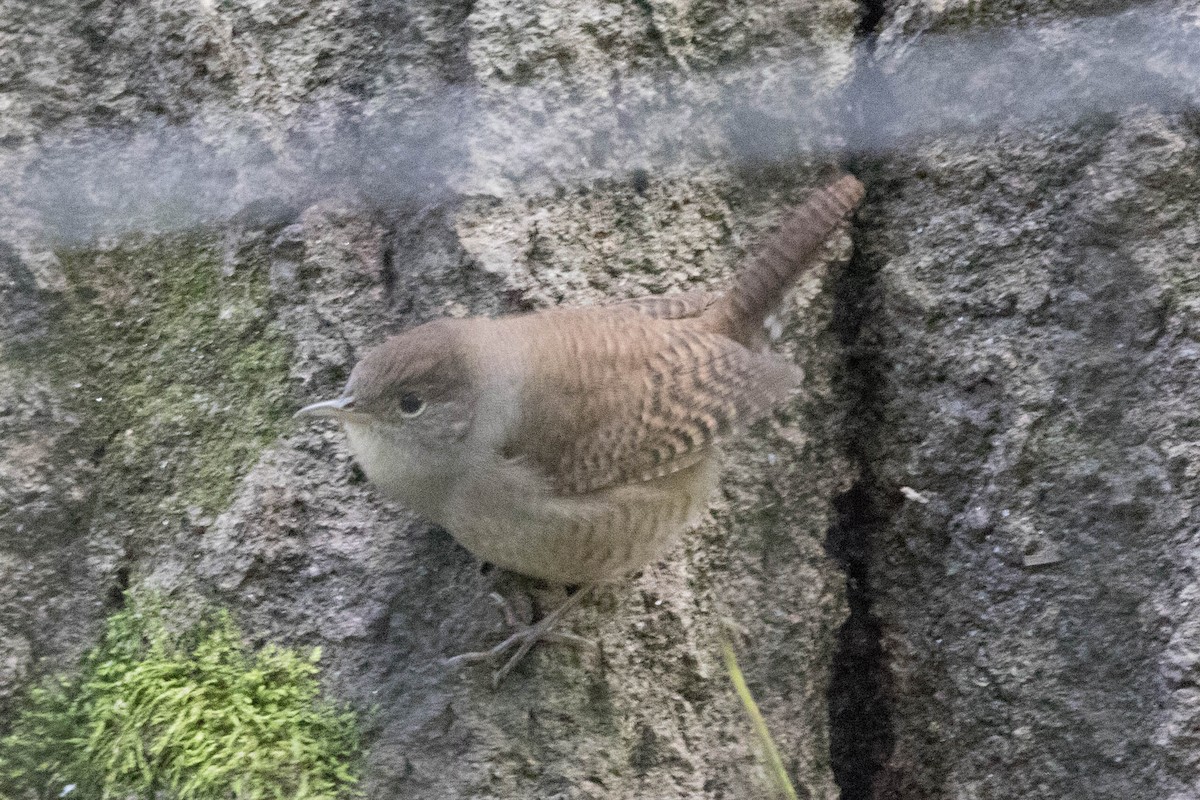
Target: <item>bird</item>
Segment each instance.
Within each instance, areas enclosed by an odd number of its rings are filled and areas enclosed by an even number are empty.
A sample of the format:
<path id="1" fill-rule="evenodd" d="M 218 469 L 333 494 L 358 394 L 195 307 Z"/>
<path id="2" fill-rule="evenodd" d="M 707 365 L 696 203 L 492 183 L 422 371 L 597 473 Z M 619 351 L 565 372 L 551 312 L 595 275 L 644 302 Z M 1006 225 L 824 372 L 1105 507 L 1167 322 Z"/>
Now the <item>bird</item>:
<path id="1" fill-rule="evenodd" d="M 785 403 L 800 387 L 804 371 L 795 363 L 766 349 L 765 322 L 832 233 L 842 226 L 864 197 L 864 187 L 853 175 L 843 174 L 810 193 L 734 277 L 726 292 L 698 291 L 577 307 L 558 307 L 507 316 L 435 319 L 393 336 L 367 352 L 354 367 L 340 397 L 304 406 L 296 416 L 333 418 L 344 426 L 350 451 L 369 481 L 382 493 L 444 529 L 476 557 L 504 569 L 554 583 L 582 587 L 540 621 L 520 629 L 493 648 L 453 657 L 451 664 L 498 658 L 516 649 L 494 676 L 497 685 L 538 640 L 579 640 L 553 631 L 560 618 L 595 586 L 616 581 L 663 556 L 685 530 L 699 523 L 718 484 L 720 443 Z"/>

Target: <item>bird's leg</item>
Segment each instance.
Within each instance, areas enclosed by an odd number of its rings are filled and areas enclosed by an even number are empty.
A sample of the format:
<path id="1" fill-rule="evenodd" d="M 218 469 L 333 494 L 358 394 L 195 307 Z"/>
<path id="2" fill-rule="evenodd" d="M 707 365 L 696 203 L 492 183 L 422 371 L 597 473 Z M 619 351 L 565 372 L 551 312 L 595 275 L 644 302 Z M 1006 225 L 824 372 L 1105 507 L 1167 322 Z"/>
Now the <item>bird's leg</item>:
<path id="1" fill-rule="evenodd" d="M 580 589 L 570 596 L 560 605 L 536 623 L 524 626 L 519 625 L 516 615 L 508 601 L 494 591 L 490 596 L 499 605 L 508 625 L 516 630 L 511 636 L 489 650 L 464 653 L 447 659 L 445 663 L 451 666 L 496 659 L 515 647 L 516 651 L 493 676 L 493 686 L 498 686 L 503 679 L 521 660 L 538 641 L 557 642 L 572 644 L 593 649 L 596 645 L 589 640 L 571 633 L 552 630 L 567 612 L 579 604 L 593 590 L 593 584 Z"/>

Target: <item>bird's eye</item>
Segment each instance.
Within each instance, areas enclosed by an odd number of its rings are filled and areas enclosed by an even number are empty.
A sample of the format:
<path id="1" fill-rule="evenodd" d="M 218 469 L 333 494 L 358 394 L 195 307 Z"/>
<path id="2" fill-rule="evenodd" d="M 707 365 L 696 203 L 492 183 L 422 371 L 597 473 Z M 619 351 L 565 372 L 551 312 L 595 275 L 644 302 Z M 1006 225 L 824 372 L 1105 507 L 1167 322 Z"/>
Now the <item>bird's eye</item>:
<path id="1" fill-rule="evenodd" d="M 425 408 L 425 402 L 419 397 L 412 393 L 405 393 L 400 399 L 399 407 L 402 415 L 408 417 L 414 417 L 420 414 Z"/>

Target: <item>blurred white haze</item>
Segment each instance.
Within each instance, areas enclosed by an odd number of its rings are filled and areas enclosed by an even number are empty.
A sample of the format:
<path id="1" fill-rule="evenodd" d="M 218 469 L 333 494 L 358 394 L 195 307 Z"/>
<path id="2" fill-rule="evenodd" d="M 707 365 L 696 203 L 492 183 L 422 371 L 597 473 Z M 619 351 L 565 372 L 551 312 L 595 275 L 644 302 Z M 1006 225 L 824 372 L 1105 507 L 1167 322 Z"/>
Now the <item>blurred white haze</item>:
<path id="1" fill-rule="evenodd" d="M 171 230 L 224 220 L 253 204 L 289 205 L 342 189 L 381 203 L 412 202 L 424 205 L 456 192 L 539 191 L 642 173 L 653 178 L 679 176 L 707 165 L 776 162 L 798 157 L 869 157 L 899 151 L 931 136 L 1006 134 L 1048 125 L 1058 129 L 1142 106 L 1169 112 L 1194 112 L 1200 104 L 1200 4 L 1155 3 L 1112 15 L 994 29 L 913 35 L 908 24 L 903 44 L 887 39 L 860 42 L 850 78 L 835 92 L 812 90 L 806 82 L 821 71 L 806 63 L 767 63 L 725 71 L 632 76 L 625 85 L 603 77 L 597 91 L 530 85 L 518 88 L 443 86 L 422 99 L 375 97 L 360 104 L 310 108 L 265 131 L 263 118 L 206 108 L 202 121 L 180 126 L 157 123 L 134 129 L 94 129 L 44 137 L 18 174 L 0 175 L 0 193 L 39 216 L 53 237 L 71 242 L 128 230 Z M 568 139 L 580 130 L 592 131 L 589 140 Z"/>

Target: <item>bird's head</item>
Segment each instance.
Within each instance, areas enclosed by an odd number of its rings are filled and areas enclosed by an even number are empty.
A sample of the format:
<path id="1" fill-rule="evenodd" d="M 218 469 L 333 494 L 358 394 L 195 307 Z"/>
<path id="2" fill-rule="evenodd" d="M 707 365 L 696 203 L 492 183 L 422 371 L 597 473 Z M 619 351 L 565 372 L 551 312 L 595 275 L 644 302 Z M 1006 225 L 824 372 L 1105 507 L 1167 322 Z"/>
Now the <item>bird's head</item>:
<path id="1" fill-rule="evenodd" d="M 463 337 L 458 320 L 437 320 L 392 337 L 366 354 L 355 366 L 341 396 L 305 406 L 295 416 L 329 417 L 344 423 L 354 439 L 356 431 L 385 437 L 398 447 L 414 450 L 439 450 L 461 440 L 470 429 L 476 398 L 471 366 L 463 345 Z"/>

